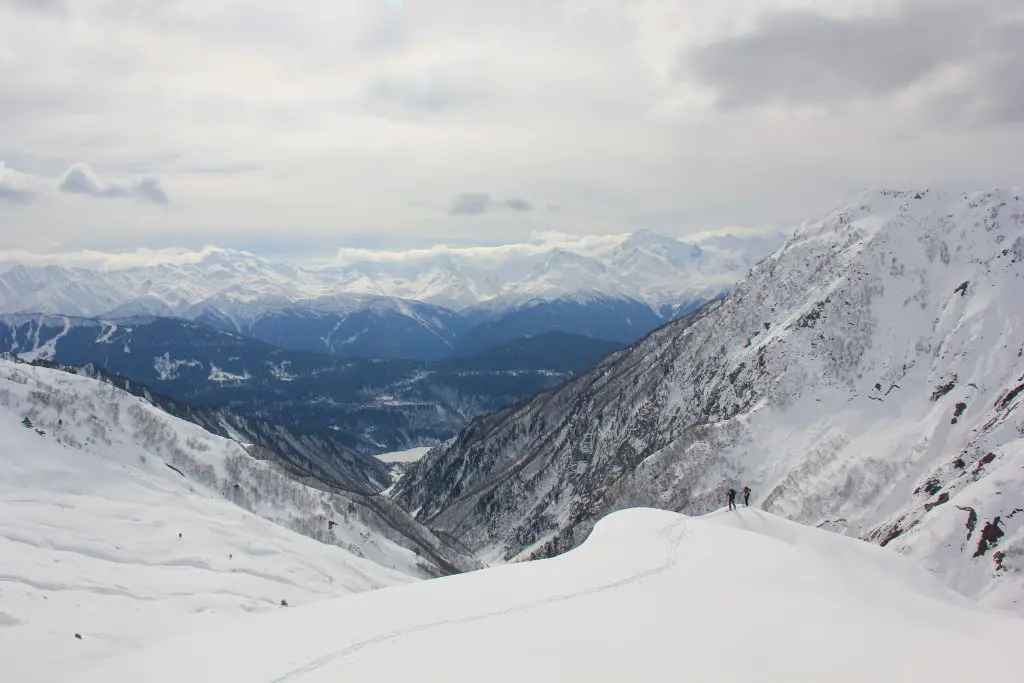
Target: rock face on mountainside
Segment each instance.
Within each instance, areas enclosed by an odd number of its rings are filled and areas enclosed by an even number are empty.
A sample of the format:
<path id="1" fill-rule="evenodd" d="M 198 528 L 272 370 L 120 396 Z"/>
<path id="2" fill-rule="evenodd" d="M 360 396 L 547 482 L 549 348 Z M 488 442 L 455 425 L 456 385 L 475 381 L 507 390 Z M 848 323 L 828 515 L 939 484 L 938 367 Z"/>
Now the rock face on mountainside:
<path id="1" fill-rule="evenodd" d="M 998 606 L 1024 606 L 1024 274 L 1024 202 L 1019 191 L 1003 190 L 969 195 L 905 192 L 870 193 L 820 219 L 803 224 L 781 250 L 759 263 L 730 294 L 609 358 L 562 387 L 500 413 L 476 419 L 455 438 L 434 449 L 401 479 L 393 496 L 422 522 L 461 541 L 488 561 L 550 556 L 580 544 L 600 517 L 614 510 L 640 504 L 699 514 L 723 505 L 725 488 L 752 486 L 754 505 L 796 520 L 864 538 L 917 557 L 957 590 Z"/>

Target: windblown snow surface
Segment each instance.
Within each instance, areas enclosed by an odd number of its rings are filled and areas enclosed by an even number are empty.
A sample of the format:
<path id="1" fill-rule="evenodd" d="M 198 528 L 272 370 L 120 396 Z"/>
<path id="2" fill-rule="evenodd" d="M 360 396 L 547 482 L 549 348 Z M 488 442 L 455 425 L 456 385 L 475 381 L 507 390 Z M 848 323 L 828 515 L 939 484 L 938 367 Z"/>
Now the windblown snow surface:
<path id="1" fill-rule="evenodd" d="M 623 510 L 600 521 L 584 545 L 560 557 L 499 567 L 256 616 L 137 651 L 70 678 L 69 683 L 214 681 L 218 683 L 461 682 L 585 681 L 589 683 L 635 681 L 733 681 L 863 683 L 867 681 L 1008 681 L 1020 678 L 1019 646 L 1024 640 L 1024 621 L 985 610 L 946 588 L 913 561 L 877 546 L 800 525 L 761 511 L 743 508 L 696 518 L 650 509 Z"/>
<path id="2" fill-rule="evenodd" d="M 137 398 L 88 378 L 0 360 L 0 680 L 13 683 L 52 682 L 87 663 L 250 612 L 275 611 L 329 598 L 403 583 L 425 575 L 415 553 L 375 533 L 344 505 L 342 497 L 305 486 L 282 475 L 268 463 L 255 460 L 240 445 L 165 414 Z"/>

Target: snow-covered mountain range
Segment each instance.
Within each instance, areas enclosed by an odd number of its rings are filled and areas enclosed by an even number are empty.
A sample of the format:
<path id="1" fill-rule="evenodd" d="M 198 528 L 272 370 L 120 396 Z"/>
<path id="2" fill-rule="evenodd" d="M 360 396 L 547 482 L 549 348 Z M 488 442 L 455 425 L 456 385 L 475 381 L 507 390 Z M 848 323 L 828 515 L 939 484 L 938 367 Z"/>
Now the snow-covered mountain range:
<path id="1" fill-rule="evenodd" d="M 648 505 L 697 514 L 719 507 L 727 487 L 752 486 L 755 506 L 812 525 L 871 540 L 914 557 L 958 591 L 1000 607 L 1024 607 L 1024 221 L 1022 192 L 1012 189 L 960 195 L 929 192 L 876 192 L 800 226 L 782 249 L 759 264 L 725 298 L 659 330 L 555 390 L 503 412 L 481 418 L 409 468 L 392 495 L 421 521 L 460 540 L 488 561 L 550 556 L 580 544 L 600 517 L 619 508 Z"/>
<path id="2" fill-rule="evenodd" d="M 58 258 L 46 263 L 46 257 L 0 258 L 0 312 L 52 313 L 88 317 L 175 316 L 193 319 L 216 312 L 243 327 L 268 312 L 297 307 L 325 313 L 346 313 L 371 307 L 388 307 L 431 325 L 429 309 L 417 310 L 399 300 L 414 301 L 458 311 L 485 304 L 491 310 L 517 307 L 531 301 L 599 297 L 639 300 L 656 309 L 709 300 L 743 276 L 752 264 L 781 245 L 784 235 L 769 232 L 750 236 L 720 235 L 687 242 L 645 230 L 573 251 L 572 245 L 548 248 L 517 244 L 509 247 L 429 250 L 399 254 L 364 252 L 330 265 L 306 266 L 270 261 L 246 252 L 209 248 L 193 259 L 175 259 L 144 266 L 116 267 L 63 267 Z"/>
<path id="3" fill-rule="evenodd" d="M 472 683 L 667 681 L 765 681 L 853 683 L 868 681 L 926 681 L 930 683 L 1012 680 L 1020 676 L 1019 644 L 1024 637 L 1024 622 L 1009 615 L 992 613 L 952 592 L 910 560 L 865 543 L 801 526 L 761 511 L 720 512 L 696 519 L 660 510 L 640 509 L 616 513 L 601 521 L 583 546 L 556 559 L 498 567 L 436 581 L 425 581 L 284 610 L 197 633 L 114 658 L 67 677 L 68 683 L 216 681 L 220 683 L 334 683 L 341 681 Z"/>

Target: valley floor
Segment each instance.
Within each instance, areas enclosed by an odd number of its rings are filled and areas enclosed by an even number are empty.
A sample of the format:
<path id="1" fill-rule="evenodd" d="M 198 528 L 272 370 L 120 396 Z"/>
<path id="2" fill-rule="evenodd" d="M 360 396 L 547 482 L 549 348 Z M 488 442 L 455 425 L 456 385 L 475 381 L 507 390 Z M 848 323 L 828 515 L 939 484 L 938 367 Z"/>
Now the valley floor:
<path id="1" fill-rule="evenodd" d="M 759 510 L 743 509 L 695 518 L 649 509 L 624 510 L 602 520 L 584 545 L 555 559 L 503 566 L 249 617 L 181 636 L 106 662 L 69 680 L 79 683 L 203 681 L 261 683 L 311 683 L 345 681 L 490 681 L 758 680 L 763 681 L 949 681 L 1016 680 L 1020 673 L 1024 620 L 983 608 L 946 588 L 913 561 L 877 546 L 792 523 Z"/>

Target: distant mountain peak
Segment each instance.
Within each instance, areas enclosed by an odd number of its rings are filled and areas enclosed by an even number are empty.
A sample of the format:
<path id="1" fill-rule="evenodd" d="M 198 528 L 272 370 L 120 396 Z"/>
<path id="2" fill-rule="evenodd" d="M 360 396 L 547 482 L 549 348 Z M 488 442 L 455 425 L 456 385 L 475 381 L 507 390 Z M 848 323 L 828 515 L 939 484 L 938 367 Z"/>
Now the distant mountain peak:
<path id="1" fill-rule="evenodd" d="M 718 295 L 740 276 L 735 263 L 746 263 L 766 247 L 760 242 L 745 243 L 741 237 L 707 255 L 698 245 L 643 228 L 628 236 L 617 247 L 597 253 L 563 243 L 546 250 L 511 248 L 478 251 L 463 249 L 412 252 L 405 258 L 364 259 L 333 266 L 306 266 L 274 262 L 245 250 L 207 247 L 196 260 L 178 255 L 151 265 L 136 265 L 130 268 L 68 267 L 7 262 L 0 266 L 0 312 L 37 311 L 92 316 L 123 310 L 179 315 L 220 307 L 220 315 L 238 319 L 237 305 L 260 303 L 273 307 L 283 302 L 301 306 L 340 295 L 372 295 L 418 301 L 460 310 L 489 302 L 520 301 L 541 295 L 551 300 L 593 288 L 609 296 L 634 298 L 654 306 L 691 303 Z"/>

